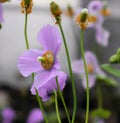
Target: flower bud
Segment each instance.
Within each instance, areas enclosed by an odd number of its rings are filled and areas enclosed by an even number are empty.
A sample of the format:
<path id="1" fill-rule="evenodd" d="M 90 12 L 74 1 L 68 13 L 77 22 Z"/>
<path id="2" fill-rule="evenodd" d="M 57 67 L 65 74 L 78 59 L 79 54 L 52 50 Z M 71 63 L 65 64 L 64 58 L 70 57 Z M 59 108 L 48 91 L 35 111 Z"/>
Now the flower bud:
<path id="1" fill-rule="evenodd" d="M 71 6 L 69 4 L 67 7 L 66 14 L 67 16 L 72 17 L 74 16 L 74 12 Z"/>
<path id="2" fill-rule="evenodd" d="M 117 50 L 117 54 L 120 58 L 120 48 L 118 48 Z"/>
<path id="3" fill-rule="evenodd" d="M 32 12 L 33 1 L 31 0 L 21 0 L 21 3 L 20 4 L 22 9 L 21 12 L 24 13 L 26 12 L 28 14 Z"/>
<path id="4" fill-rule="evenodd" d="M 116 55 L 112 55 L 109 60 L 110 62 L 111 63 L 115 63 L 113 64 L 118 63 L 119 63 L 119 61 L 117 55 L 115 54 Z"/>
<path id="5" fill-rule="evenodd" d="M 84 30 L 86 29 L 89 24 L 88 11 L 88 9 L 84 8 L 86 9 L 83 9 L 81 13 L 76 16 L 75 20 L 77 25 L 80 26 L 81 29 Z"/>
<path id="6" fill-rule="evenodd" d="M 56 19 L 56 23 L 59 23 L 61 20 L 61 16 L 62 12 L 60 8 L 55 2 L 51 2 L 50 5 L 50 10 L 52 14 L 55 18 Z"/>
<path id="7" fill-rule="evenodd" d="M 82 10 L 80 18 L 80 21 L 84 23 L 87 19 L 88 17 L 88 8 L 87 10 L 86 8 Z"/>
<path id="8" fill-rule="evenodd" d="M 101 14 L 106 17 L 107 15 L 108 17 L 111 13 L 109 9 L 108 10 L 108 5 L 107 1 L 103 1 L 103 7 L 101 11 Z"/>

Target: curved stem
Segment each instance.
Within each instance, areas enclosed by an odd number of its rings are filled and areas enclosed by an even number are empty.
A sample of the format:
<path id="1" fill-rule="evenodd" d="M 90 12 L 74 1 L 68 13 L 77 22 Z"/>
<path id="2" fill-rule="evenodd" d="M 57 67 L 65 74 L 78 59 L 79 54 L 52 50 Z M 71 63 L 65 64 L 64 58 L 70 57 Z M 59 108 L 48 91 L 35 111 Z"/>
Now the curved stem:
<path id="1" fill-rule="evenodd" d="M 68 63 L 69 71 L 72 84 L 73 98 L 74 102 L 74 106 L 72 118 L 72 123 L 74 123 L 75 119 L 76 111 L 77 106 L 76 105 L 77 100 L 76 97 L 76 92 L 74 80 L 72 70 L 70 58 L 67 45 L 66 41 L 63 30 L 60 22 L 59 25 L 59 26 L 63 40 L 66 52 L 67 59 Z"/>
<path id="2" fill-rule="evenodd" d="M 25 20 L 24 31 L 25 41 L 26 45 L 26 49 L 29 49 L 29 46 L 27 34 L 27 19 L 28 15 L 29 14 L 25 13 Z"/>
<path id="3" fill-rule="evenodd" d="M 44 110 L 41 99 L 38 94 L 38 92 L 36 88 L 35 88 L 37 100 L 39 105 L 40 110 L 41 109 L 45 122 L 46 123 L 48 123 L 47 117 L 44 111 Z"/>
<path id="4" fill-rule="evenodd" d="M 88 123 L 89 113 L 89 87 L 88 78 L 88 74 L 86 62 L 84 54 L 84 50 L 83 41 L 83 30 L 81 30 L 80 33 L 80 46 L 82 57 L 84 63 L 84 67 L 86 76 L 86 96 L 87 100 L 86 107 L 86 114 L 85 123 Z"/>
<path id="5" fill-rule="evenodd" d="M 58 107 L 57 96 L 56 91 L 54 91 L 55 99 L 55 101 L 56 113 L 58 121 L 58 123 L 62 123 L 61 122 L 59 111 Z"/>
<path id="6" fill-rule="evenodd" d="M 71 123 L 70 118 L 67 107 L 65 102 L 61 91 L 59 86 L 58 79 L 56 76 L 56 83 L 58 88 L 58 92 L 60 96 L 62 102 L 67 116 L 68 122 Z"/>
<path id="7" fill-rule="evenodd" d="M 103 103 L 102 99 L 103 101 L 102 97 L 102 94 L 101 89 L 98 83 L 97 85 L 97 96 L 98 104 L 98 108 L 102 108 L 102 101 Z"/>

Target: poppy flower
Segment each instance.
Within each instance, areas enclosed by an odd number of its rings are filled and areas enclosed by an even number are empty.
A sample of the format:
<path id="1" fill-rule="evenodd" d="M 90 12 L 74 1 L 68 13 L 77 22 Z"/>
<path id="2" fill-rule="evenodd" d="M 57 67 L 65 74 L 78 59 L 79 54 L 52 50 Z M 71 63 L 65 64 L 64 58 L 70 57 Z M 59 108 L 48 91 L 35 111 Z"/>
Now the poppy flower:
<path id="1" fill-rule="evenodd" d="M 30 90 L 32 94 L 36 94 L 35 89 L 35 87 L 38 91 L 39 96 L 43 97 L 42 98 L 42 100 L 46 100 L 49 98 L 49 94 L 47 94 L 57 89 L 55 78 L 57 76 L 59 81 L 58 82 L 61 90 L 62 90 L 65 84 L 66 78 L 66 74 L 62 72 L 58 71 L 60 70 L 60 63 L 58 62 L 57 55 L 60 49 L 61 43 L 62 42 L 60 36 L 59 32 L 57 28 L 49 25 L 45 25 L 38 33 L 37 38 L 39 42 L 43 47 L 43 49 L 41 50 L 33 50 L 35 49 L 25 51 L 18 59 L 18 68 L 21 74 L 26 77 L 33 73 L 35 73 L 34 82 Z"/>
<path id="2" fill-rule="evenodd" d="M 100 68 L 96 57 L 92 52 L 88 51 L 86 51 L 85 54 L 86 63 L 87 67 L 88 73 L 89 87 L 91 88 L 95 85 L 95 81 L 97 77 L 97 75 L 104 76 L 105 76 L 105 74 Z M 73 72 L 79 74 L 82 78 L 82 84 L 85 89 L 86 87 L 86 76 L 84 68 L 84 64 L 82 59 L 78 60 L 77 60 L 73 62 L 72 66 Z"/>

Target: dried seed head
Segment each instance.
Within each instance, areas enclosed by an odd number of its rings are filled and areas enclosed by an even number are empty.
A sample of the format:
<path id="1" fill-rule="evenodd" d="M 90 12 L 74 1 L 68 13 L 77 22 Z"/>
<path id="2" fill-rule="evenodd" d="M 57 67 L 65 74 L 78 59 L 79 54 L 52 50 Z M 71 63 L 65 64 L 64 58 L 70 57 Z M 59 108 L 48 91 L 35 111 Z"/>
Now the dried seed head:
<path id="1" fill-rule="evenodd" d="M 21 0 L 21 1 L 20 5 L 22 9 L 21 12 L 23 13 L 27 13 L 28 14 L 32 12 L 33 1 L 31 0 Z"/>

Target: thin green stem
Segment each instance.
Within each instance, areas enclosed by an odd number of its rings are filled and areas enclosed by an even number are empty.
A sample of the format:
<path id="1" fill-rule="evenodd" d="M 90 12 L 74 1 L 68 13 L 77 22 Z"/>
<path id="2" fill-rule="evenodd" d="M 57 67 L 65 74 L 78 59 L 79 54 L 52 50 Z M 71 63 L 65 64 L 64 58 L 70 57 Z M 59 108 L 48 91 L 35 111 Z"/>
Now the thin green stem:
<path id="1" fill-rule="evenodd" d="M 60 96 L 62 102 L 67 116 L 68 122 L 71 123 L 70 118 L 66 104 L 64 100 L 64 98 L 60 89 L 59 83 L 58 82 L 58 78 L 56 76 L 56 83 L 58 88 L 58 92 Z"/>
<path id="2" fill-rule="evenodd" d="M 83 33 L 84 33 L 82 29 L 80 32 L 80 46 L 82 57 L 84 63 L 84 67 L 86 76 L 86 96 L 87 100 L 86 107 L 86 114 L 85 123 L 88 123 L 89 115 L 89 88 L 88 75 L 87 67 L 85 58 L 84 53 L 83 39 Z"/>
<path id="3" fill-rule="evenodd" d="M 72 88 L 73 96 L 74 106 L 72 118 L 72 123 L 74 123 L 75 119 L 76 111 L 77 106 L 76 103 L 77 102 L 76 95 L 76 91 L 75 86 L 74 79 L 72 71 L 71 63 L 69 54 L 67 45 L 66 41 L 63 30 L 60 22 L 59 25 L 59 26 L 63 40 L 66 52 L 67 59 L 68 63 L 69 71 L 72 84 Z"/>
<path id="4" fill-rule="evenodd" d="M 61 122 L 59 111 L 58 107 L 57 96 L 56 91 L 54 91 L 55 99 L 55 101 L 56 113 L 58 121 L 58 123 L 62 123 Z"/>
<path id="5" fill-rule="evenodd" d="M 101 89 L 98 83 L 97 85 L 97 98 L 98 104 L 98 108 L 102 108 L 102 102 L 103 102 Z"/>
<path id="6" fill-rule="evenodd" d="M 40 110 L 41 109 L 45 122 L 46 123 L 48 123 L 48 120 L 46 115 L 44 111 L 44 110 L 41 99 L 38 94 L 38 92 L 36 88 L 35 88 L 37 100 L 39 105 Z"/>
<path id="7" fill-rule="evenodd" d="M 38 94 L 38 92 L 36 88 L 35 88 L 37 100 L 40 108 L 42 112 L 45 122 L 48 123 L 48 121 L 45 113 L 44 110 L 41 99 L 40 98 Z M 29 44 L 27 34 L 27 19 L 28 15 L 29 14 L 25 13 L 25 20 L 24 31 L 25 41 L 26 45 L 26 49 L 29 49 Z M 32 73 L 32 80 L 34 80 L 34 73 Z"/>
<path id="8" fill-rule="evenodd" d="M 29 49 L 29 46 L 27 34 L 27 21 L 28 15 L 29 14 L 25 13 L 25 20 L 24 31 L 25 41 L 26 45 L 26 49 Z"/>

